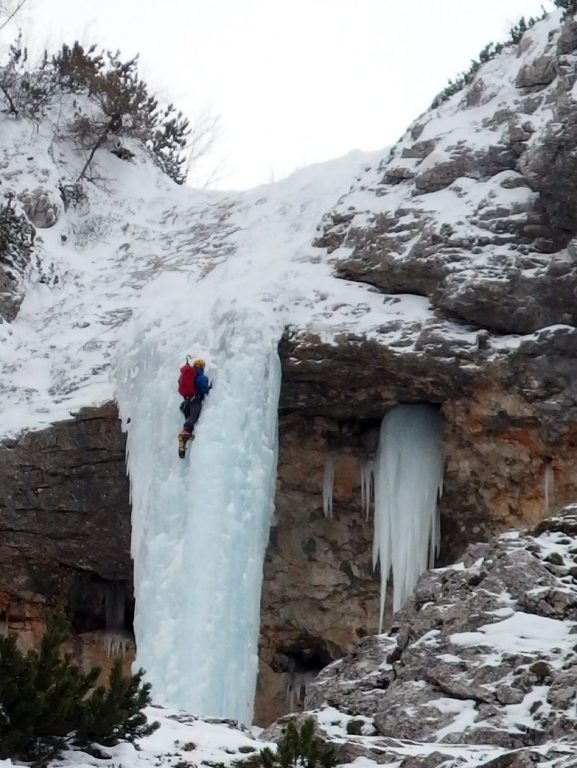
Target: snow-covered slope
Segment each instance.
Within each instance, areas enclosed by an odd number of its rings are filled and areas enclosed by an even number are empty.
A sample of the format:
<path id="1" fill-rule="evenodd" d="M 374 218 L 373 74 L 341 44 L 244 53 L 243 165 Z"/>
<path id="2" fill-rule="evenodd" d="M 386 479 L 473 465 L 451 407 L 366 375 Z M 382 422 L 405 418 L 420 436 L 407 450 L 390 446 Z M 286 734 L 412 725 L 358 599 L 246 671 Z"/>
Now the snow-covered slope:
<path id="1" fill-rule="evenodd" d="M 5 434 L 39 428 L 66 416 L 79 407 L 117 398 L 127 431 L 132 496 L 138 662 L 147 669 L 159 702 L 250 722 L 256 676 L 260 586 L 273 498 L 276 457 L 276 415 L 281 375 L 276 348 L 286 325 L 311 323 L 330 334 L 343 327 L 368 331 L 379 322 L 382 300 L 364 286 L 335 280 L 310 243 L 322 212 L 335 202 L 369 159 L 357 153 L 332 164 L 303 170 L 278 185 L 239 195 L 203 193 L 174 186 L 141 156 L 132 165 L 105 154 L 98 163 L 99 181 L 88 187 L 88 201 L 61 214 L 55 227 L 43 230 L 40 262 L 31 274 L 20 313 L 14 323 L 2 325 L 2 423 Z M 40 184 L 56 200 L 59 174 L 80 164 L 65 142 L 53 147 L 48 124 L 31 137 L 25 124 L 4 121 L 11 141 L 3 150 L 11 169 L 7 183 L 16 196 Z M 186 354 L 204 356 L 215 384 L 185 463 L 176 458 L 176 437 L 182 422 L 175 379 Z M 408 299 L 407 305 L 418 318 L 427 318 L 427 301 Z M 403 310 L 396 304 L 390 314 L 400 318 Z"/>
<path id="2" fill-rule="evenodd" d="M 272 327 L 275 338 L 286 322 L 300 322 L 312 314 L 326 325 L 363 324 L 355 315 L 359 303 L 376 308 L 381 302 L 360 285 L 345 286 L 329 277 L 329 268 L 319 262 L 310 242 L 320 216 L 350 185 L 350 181 L 370 159 L 356 153 L 329 166 L 306 169 L 276 186 L 235 195 L 199 192 L 176 186 L 141 156 L 131 165 L 107 153 L 99 161 L 100 180 L 88 187 L 88 201 L 63 213 L 54 227 L 41 231 L 40 266 L 32 272 L 19 315 L 13 324 L 2 324 L 2 392 L 1 419 L 3 435 L 38 428 L 65 417 L 80 406 L 109 399 L 115 392 L 115 356 L 122 341 L 129 349 L 147 326 L 162 324 L 161 337 L 175 342 L 172 380 L 185 352 L 206 355 L 214 373 L 220 361 L 212 356 L 211 346 L 218 345 L 219 319 L 225 313 L 252 311 Z M 31 126 L 2 117 L 4 167 L 9 167 L 3 189 L 18 194 L 41 185 L 59 201 L 58 182 L 64 171 L 69 175 L 80 162 L 65 144 L 61 152 L 50 145 L 50 125 L 42 126 L 38 135 L 30 135 Z"/>
<path id="3" fill-rule="evenodd" d="M 92 755 L 76 749 L 66 750 L 59 759 L 51 763 L 72 768 L 94 768 L 101 766 L 132 768 L 153 768 L 160 765 L 183 768 L 187 766 L 200 766 L 228 768 L 241 768 L 250 764 L 250 760 L 266 744 L 257 740 L 250 732 L 231 722 L 197 718 L 182 712 L 172 711 L 156 707 L 147 707 L 145 711 L 150 722 L 157 722 L 160 727 L 150 736 L 140 739 L 134 744 L 124 742 L 112 747 L 97 747 Z M 0 760 L 0 768 L 7 768 L 15 764 L 9 760 Z"/>
<path id="4" fill-rule="evenodd" d="M 528 333 L 545 326 L 576 322 L 573 297 L 575 274 L 571 242 L 576 233 L 574 176 L 575 68 L 576 53 L 575 22 L 569 17 L 563 26 L 559 9 L 528 31 L 518 46 L 511 46 L 479 69 L 471 85 L 416 119 L 382 164 L 371 168 L 326 218 L 322 242 L 330 248 L 339 274 L 371 282 L 385 292 L 414 292 L 428 296 L 439 311 L 498 333 Z"/>

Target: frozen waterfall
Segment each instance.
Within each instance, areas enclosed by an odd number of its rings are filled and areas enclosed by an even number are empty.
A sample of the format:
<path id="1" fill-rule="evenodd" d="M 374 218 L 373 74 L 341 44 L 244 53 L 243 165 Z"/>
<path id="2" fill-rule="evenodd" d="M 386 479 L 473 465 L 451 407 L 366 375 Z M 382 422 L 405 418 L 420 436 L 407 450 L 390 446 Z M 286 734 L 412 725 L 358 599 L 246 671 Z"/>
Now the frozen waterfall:
<path id="1" fill-rule="evenodd" d="M 212 332 L 205 327 L 202 339 L 194 324 L 167 333 L 166 324 L 152 323 L 138 335 L 139 344 L 126 352 L 121 365 L 118 396 L 122 417 L 128 432 L 128 458 L 133 510 L 133 554 L 135 570 L 137 665 L 145 668 L 155 702 L 205 715 L 232 717 L 246 723 L 251 722 L 258 661 L 257 650 L 262 572 L 274 499 L 277 453 L 277 415 L 281 376 L 276 333 L 259 317 L 246 318 L 229 312 L 214 320 Z M 206 358 L 213 385 L 184 461 L 177 457 L 177 435 L 182 425 L 176 381 L 187 352 Z"/>
<path id="2" fill-rule="evenodd" d="M 387 587 L 391 571 L 393 580 L 393 609 L 398 611 L 415 586 L 419 575 L 432 566 L 439 541 L 438 497 L 442 491 L 443 469 L 443 422 L 439 409 L 428 405 L 401 405 L 391 410 L 384 418 L 381 426 L 379 445 L 373 469 L 374 477 L 374 503 L 375 509 L 373 563 L 380 562 L 381 578 L 380 622 L 382 628 Z M 370 487 L 365 471 L 362 478 L 364 503 L 368 505 L 367 498 Z"/>

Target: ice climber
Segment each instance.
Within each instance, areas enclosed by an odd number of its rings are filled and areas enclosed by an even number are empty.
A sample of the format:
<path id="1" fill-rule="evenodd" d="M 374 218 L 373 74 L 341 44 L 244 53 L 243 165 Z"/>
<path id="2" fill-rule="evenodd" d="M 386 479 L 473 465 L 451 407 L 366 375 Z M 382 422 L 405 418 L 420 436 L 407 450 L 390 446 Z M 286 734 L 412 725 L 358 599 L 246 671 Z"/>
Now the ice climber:
<path id="1" fill-rule="evenodd" d="M 205 361 L 197 358 L 191 366 L 187 356 L 186 363 L 181 368 L 178 383 L 178 390 L 183 399 L 180 409 L 186 419 L 179 435 L 178 444 L 179 457 L 184 458 L 187 442 L 194 439 L 193 430 L 200 416 L 203 399 L 209 392 L 211 388 L 211 382 L 204 372 Z"/>

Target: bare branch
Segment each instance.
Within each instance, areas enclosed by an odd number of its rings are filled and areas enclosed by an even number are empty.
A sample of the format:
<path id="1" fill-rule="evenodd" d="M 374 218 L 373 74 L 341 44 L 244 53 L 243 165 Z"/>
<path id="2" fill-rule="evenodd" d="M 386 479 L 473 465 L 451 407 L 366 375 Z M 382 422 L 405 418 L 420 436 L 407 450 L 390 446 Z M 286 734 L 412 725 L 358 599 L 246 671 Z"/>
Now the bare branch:
<path id="1" fill-rule="evenodd" d="M 220 118 L 212 114 L 209 110 L 205 110 L 198 115 L 192 124 L 187 144 L 187 149 L 188 155 L 186 169 L 186 176 L 188 177 L 193 167 L 212 150 L 219 137 L 220 127 Z"/>
<path id="2" fill-rule="evenodd" d="M 4 21 L 0 23 L 0 31 L 2 31 L 12 20 L 22 8 L 28 0 L 19 0 L 19 1 L 13 11 L 9 13 L 8 17 Z"/>
<path id="3" fill-rule="evenodd" d="M 16 116 L 18 115 L 18 110 L 15 105 L 10 93 L 6 88 L 2 82 L 0 82 L 0 89 L 4 95 L 8 103 L 9 107 L 8 114 Z"/>

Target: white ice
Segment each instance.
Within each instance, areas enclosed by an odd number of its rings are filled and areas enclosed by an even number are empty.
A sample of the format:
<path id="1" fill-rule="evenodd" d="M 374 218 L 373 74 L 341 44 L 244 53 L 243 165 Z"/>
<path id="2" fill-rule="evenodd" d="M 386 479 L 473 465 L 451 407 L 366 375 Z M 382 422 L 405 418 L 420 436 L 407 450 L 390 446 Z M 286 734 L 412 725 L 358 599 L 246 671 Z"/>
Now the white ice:
<path id="1" fill-rule="evenodd" d="M 152 326 L 134 351 L 124 356 L 119 393 L 123 419 L 128 423 L 128 461 L 132 491 L 135 576 L 137 660 L 155 686 L 155 698 L 166 705 L 210 715 L 232 717 L 247 723 L 251 721 L 257 666 L 257 648 L 262 567 L 274 501 L 277 437 L 276 433 L 280 372 L 275 335 L 270 335 L 264 318 L 232 313 L 212 317 L 219 332 L 199 336 L 200 319 L 197 315 L 187 332 L 194 349 L 208 348 L 215 373 L 214 387 L 205 404 L 185 461 L 176 458 L 176 437 L 182 421 L 175 392 L 180 340 L 167 338 Z"/>
<path id="2" fill-rule="evenodd" d="M 374 494 L 374 475 L 375 467 L 373 459 L 366 459 L 361 466 L 361 505 L 366 519 L 368 519 L 370 514 L 371 504 Z"/>
<path id="3" fill-rule="evenodd" d="M 399 610 L 412 591 L 421 573 L 433 565 L 439 542 L 438 498 L 442 490 L 443 470 L 443 422 L 439 409 L 428 405 L 401 405 L 391 410 L 382 421 L 374 472 L 375 517 L 373 559 L 374 564 L 380 562 L 381 579 L 380 624 L 382 628 L 387 588 L 391 572 L 393 581 L 393 611 Z"/>
<path id="4" fill-rule="evenodd" d="M 235 212 L 234 238 L 227 258 L 202 275 L 159 275 L 143 293 L 146 309 L 129 322 L 114 365 L 118 373 L 117 397 L 128 436 L 128 461 L 132 495 L 137 665 L 146 668 L 156 702 L 194 712 L 251 722 L 256 675 L 262 569 L 274 499 L 277 439 L 276 432 L 281 373 L 277 347 L 287 322 L 304 311 L 301 303 L 318 279 L 319 288 L 327 283 L 328 266 L 308 261 L 311 237 L 327 199 L 334 200 L 344 178 L 324 179 L 325 202 L 307 187 L 316 176 L 304 174 L 299 180 L 287 180 L 284 189 L 259 190 Z M 205 358 L 214 383 L 184 461 L 176 456 L 176 437 L 182 423 L 176 386 L 177 373 L 186 353 Z"/>

